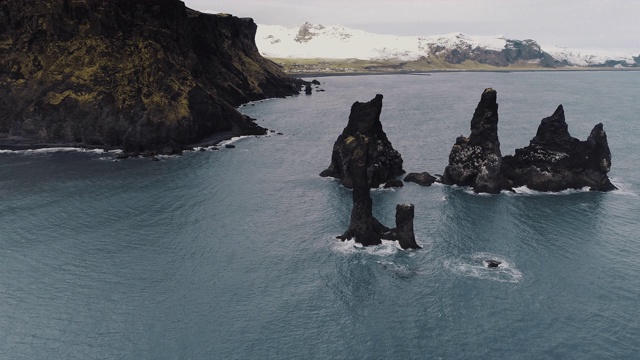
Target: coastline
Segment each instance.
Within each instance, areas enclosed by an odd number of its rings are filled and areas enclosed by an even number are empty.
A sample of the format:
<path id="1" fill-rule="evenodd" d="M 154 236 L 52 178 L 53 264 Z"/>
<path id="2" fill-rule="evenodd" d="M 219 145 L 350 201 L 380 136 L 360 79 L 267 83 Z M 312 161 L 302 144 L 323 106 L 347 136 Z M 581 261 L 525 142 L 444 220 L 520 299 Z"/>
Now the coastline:
<path id="1" fill-rule="evenodd" d="M 106 152 L 115 151 L 123 151 L 121 147 L 112 147 L 100 145 L 92 145 L 84 143 L 37 143 L 29 142 L 25 139 L 21 138 L 12 142 L 6 142 L 0 139 L 0 151 L 21 151 L 47 149 L 67 148 L 70 149 L 95 150 L 102 150 Z M 197 147 L 209 147 L 218 145 L 223 142 L 239 136 L 244 136 L 233 131 L 226 131 L 224 132 L 214 134 L 196 143 L 184 145 L 182 150 L 192 150 Z"/>
<path id="2" fill-rule="evenodd" d="M 551 68 L 547 69 L 543 68 L 537 69 L 487 69 L 449 69 L 435 70 L 411 71 L 407 70 L 391 71 L 374 71 L 364 72 L 365 71 L 344 72 L 287 72 L 287 75 L 300 78 L 321 77 L 344 76 L 356 76 L 379 75 L 419 75 L 428 76 L 432 74 L 445 73 L 518 73 L 522 72 L 526 73 L 533 72 L 619 72 L 640 71 L 640 68 L 625 68 L 621 69 L 613 68 L 590 68 L 580 67 L 578 68 Z"/>

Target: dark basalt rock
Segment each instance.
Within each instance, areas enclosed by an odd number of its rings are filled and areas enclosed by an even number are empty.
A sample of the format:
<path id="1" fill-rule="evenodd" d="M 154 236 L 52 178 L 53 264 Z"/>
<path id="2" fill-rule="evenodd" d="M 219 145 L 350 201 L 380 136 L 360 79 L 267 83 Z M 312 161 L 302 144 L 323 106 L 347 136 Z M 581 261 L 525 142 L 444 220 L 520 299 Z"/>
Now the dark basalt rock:
<path id="1" fill-rule="evenodd" d="M 305 94 L 307 95 L 311 95 L 313 90 L 310 84 L 307 84 L 305 87 Z"/>
<path id="2" fill-rule="evenodd" d="M 497 94 L 495 90 L 489 88 L 484 90 L 471 122 L 471 135 L 467 138 L 463 136 L 458 137 L 449 156 L 449 164 L 445 169 L 441 181 L 446 184 L 472 187 L 475 192 L 498 193 L 505 188 L 510 188 L 510 185 L 501 174 L 502 158 L 497 131 L 498 119 L 498 113 Z"/>
<path id="3" fill-rule="evenodd" d="M 488 260 L 484 260 L 484 262 L 488 268 L 495 268 L 499 267 L 499 266 L 502 262 L 495 260 L 490 259 Z"/>
<path id="4" fill-rule="evenodd" d="M 232 149 L 236 147 L 235 145 L 231 144 L 226 144 L 225 147 L 226 148 Z"/>
<path id="5" fill-rule="evenodd" d="M 404 185 L 402 181 L 398 179 L 391 179 L 385 183 L 383 187 L 386 188 L 390 188 L 403 187 Z"/>
<path id="6" fill-rule="evenodd" d="M 498 110 L 495 90 L 485 89 L 471 122 L 471 134 L 469 138 L 459 137 L 452 149 L 449 158 L 449 163 L 441 179 L 444 184 L 452 184 L 472 187 L 475 192 L 498 193 L 502 190 L 510 190 L 515 186 L 526 186 L 532 189 L 542 191 L 558 191 L 588 187 L 592 190 L 607 191 L 616 189 L 607 176 L 611 166 L 611 157 L 606 134 L 601 123 L 596 125 L 585 142 L 572 137 L 569 133 L 562 105 L 557 108 L 553 115 L 542 120 L 536 135 L 530 142 L 529 146 L 516 150 L 515 155 L 501 156 L 497 134 Z"/>
<path id="7" fill-rule="evenodd" d="M 396 227 L 393 231 L 400 246 L 404 249 L 421 249 L 421 247 L 416 243 L 413 225 L 414 213 L 414 204 L 398 204 L 396 207 Z"/>
<path id="8" fill-rule="evenodd" d="M 536 135 L 530 142 L 529 146 L 516 150 L 514 155 L 504 157 L 502 170 L 506 177 L 510 178 L 515 186 L 525 185 L 532 189 L 542 191 L 559 191 L 567 189 L 576 189 L 588 187 L 592 190 L 603 191 L 608 191 L 616 189 L 607 176 L 611 166 L 611 155 L 608 145 L 606 133 L 601 122 L 594 127 L 586 141 L 582 141 L 570 136 L 562 105 L 556 109 L 553 115 L 542 120 Z"/>
<path id="9" fill-rule="evenodd" d="M 391 230 L 382 225 L 372 214 L 372 200 L 370 194 L 370 187 L 367 174 L 369 163 L 369 154 L 368 149 L 370 140 L 367 136 L 360 134 L 356 134 L 346 145 L 344 151 L 350 155 L 346 158 L 349 164 L 348 169 L 352 180 L 353 194 L 353 206 L 351 214 L 349 229 L 340 237 L 342 240 L 354 238 L 359 243 L 366 246 L 381 244 L 381 235 Z"/>
<path id="10" fill-rule="evenodd" d="M 345 158 L 348 162 L 347 168 L 353 185 L 353 207 L 351 213 L 349 228 L 344 234 L 337 237 L 343 240 L 355 238 L 355 241 L 365 246 L 381 244 L 381 239 L 398 240 L 403 249 L 415 249 L 420 248 L 415 242 L 415 237 L 413 231 L 413 218 L 414 214 L 413 205 L 399 205 L 396 209 L 396 229 L 390 229 L 379 222 L 372 214 L 372 200 L 370 194 L 371 189 L 369 183 L 368 175 L 371 159 L 369 152 L 370 138 L 361 134 L 355 134 L 353 138 L 345 147 L 345 153 L 349 155 Z"/>
<path id="11" fill-rule="evenodd" d="M 283 97 L 297 93 L 293 79 L 285 75 L 278 65 L 261 57 L 255 44 L 256 24 L 248 18 L 200 13 L 187 8 L 180 0 L 150 1 L 146 0 L 82 1 L 54 0 L 26 1 L 4 0 L 0 5 L 0 139 L 24 139 L 17 146 L 37 146 L 41 144 L 71 144 L 94 147 L 119 147 L 130 153 L 150 151 L 163 154 L 168 145 L 173 153 L 179 152 L 177 145 L 194 144 L 216 133 L 231 132 L 237 135 L 263 135 L 265 130 L 234 109 L 241 104 L 270 97 Z"/>
<path id="12" fill-rule="evenodd" d="M 413 182 L 422 186 L 429 186 L 433 184 L 436 180 L 436 178 L 428 173 L 429 172 L 424 172 L 420 173 L 409 173 L 404 179 L 405 182 Z"/>
<path id="13" fill-rule="evenodd" d="M 324 177 L 331 176 L 339 179 L 344 186 L 350 188 L 354 187 L 354 180 L 348 167 L 351 161 L 353 142 L 362 137 L 364 149 L 367 155 L 369 165 L 366 170 L 366 177 L 370 187 L 376 188 L 380 185 L 405 173 L 402 167 L 403 161 L 399 152 L 394 149 L 382 128 L 380 117 L 383 96 L 379 94 L 373 99 L 365 103 L 356 102 L 352 105 L 348 123 L 334 144 L 331 159 L 331 165 L 319 175 Z"/>

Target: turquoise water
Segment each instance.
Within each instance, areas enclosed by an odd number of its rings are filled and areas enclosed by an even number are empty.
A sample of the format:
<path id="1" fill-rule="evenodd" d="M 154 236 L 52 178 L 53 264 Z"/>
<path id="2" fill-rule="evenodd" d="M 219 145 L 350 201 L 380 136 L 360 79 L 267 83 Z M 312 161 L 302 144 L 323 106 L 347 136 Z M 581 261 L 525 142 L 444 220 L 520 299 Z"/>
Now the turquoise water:
<path id="1" fill-rule="evenodd" d="M 548 72 L 542 73 L 448 73 L 430 75 L 330 77 L 320 79 L 326 92 L 261 102 L 241 109 L 265 126 L 285 134 L 237 140 L 235 149 L 191 153 L 157 162 L 141 159 L 113 162 L 115 155 L 92 152 L 32 152 L 0 153 L 0 359 L 227 359 L 484 358 L 632 359 L 640 357 L 640 214 L 640 171 L 636 160 L 640 143 L 640 104 L 637 100 L 640 72 Z M 474 195 L 464 189 L 439 185 L 425 188 L 410 183 L 398 190 L 373 190 L 374 214 L 386 225 L 394 224 L 395 204 L 409 202 L 416 205 L 415 233 L 424 250 L 404 252 L 391 243 L 365 249 L 333 239 L 348 227 L 352 194 L 334 181 L 317 176 L 329 163 L 332 144 L 346 123 L 351 103 L 384 94 L 382 124 L 393 145 L 403 155 L 406 171 L 442 173 L 455 137 L 469 134 L 469 120 L 485 87 L 497 89 L 500 106 L 499 129 L 503 155 L 529 143 L 540 121 L 563 103 L 571 135 L 585 140 L 594 124 L 603 121 L 613 155 L 611 178 L 621 190 L 610 193 L 571 192 L 544 194 L 521 189 L 518 194 Z M 494 270 L 481 266 L 484 258 L 502 259 L 504 267 Z"/>

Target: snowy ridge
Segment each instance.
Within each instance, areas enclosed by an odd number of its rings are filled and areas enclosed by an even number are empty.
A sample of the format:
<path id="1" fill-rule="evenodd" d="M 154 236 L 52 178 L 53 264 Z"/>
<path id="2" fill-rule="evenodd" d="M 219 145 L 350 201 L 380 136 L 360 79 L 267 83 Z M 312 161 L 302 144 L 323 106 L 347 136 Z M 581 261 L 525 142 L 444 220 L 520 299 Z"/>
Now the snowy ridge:
<path id="1" fill-rule="evenodd" d="M 360 30 L 349 29 L 343 26 L 326 26 L 306 23 L 298 27 L 290 28 L 274 25 L 258 25 L 256 40 L 258 48 L 263 56 L 275 58 L 312 58 L 345 59 L 349 58 L 366 60 L 371 59 L 389 59 L 414 60 L 420 57 L 435 54 L 445 49 L 450 49 L 462 46 L 480 47 L 499 51 L 504 48 L 507 43 L 503 36 L 470 36 L 460 33 L 429 36 L 404 36 L 375 34 Z"/>
<path id="2" fill-rule="evenodd" d="M 607 51 L 599 49 L 573 49 L 562 47 L 546 47 L 544 50 L 557 60 L 562 61 L 566 61 L 569 65 L 580 66 L 592 66 L 603 65 L 607 62 L 611 61 L 616 62 L 624 62 L 628 64 L 636 63 L 634 57 L 640 56 L 640 51 L 635 53 L 631 50 L 607 50 Z"/>
<path id="3" fill-rule="evenodd" d="M 416 60 L 422 57 L 437 56 L 450 50 L 492 50 L 498 52 L 508 49 L 513 49 L 513 44 L 520 41 L 508 39 L 501 35 L 491 36 L 472 36 L 461 33 L 425 36 L 404 36 L 375 34 L 338 25 L 327 26 L 307 23 L 294 28 L 272 25 L 258 25 L 256 43 L 262 55 L 269 58 L 323 59 L 401 60 L 405 61 Z M 557 47 L 539 47 L 535 41 L 525 40 L 520 43 L 532 44 L 540 51 L 549 55 L 562 65 L 577 66 L 617 65 L 622 66 L 640 65 L 640 50 L 634 55 L 633 51 L 580 50 Z"/>

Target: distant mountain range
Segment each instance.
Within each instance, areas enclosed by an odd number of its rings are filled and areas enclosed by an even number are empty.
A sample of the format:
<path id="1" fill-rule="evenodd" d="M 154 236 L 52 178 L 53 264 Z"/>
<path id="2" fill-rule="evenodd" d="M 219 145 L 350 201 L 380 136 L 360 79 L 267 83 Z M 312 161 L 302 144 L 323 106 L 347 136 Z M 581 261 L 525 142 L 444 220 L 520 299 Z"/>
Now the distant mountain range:
<path id="1" fill-rule="evenodd" d="M 258 25 L 256 43 L 261 54 L 266 57 L 283 60 L 304 59 L 322 59 L 334 62 L 338 59 L 364 60 L 375 63 L 402 65 L 406 69 L 413 67 L 475 68 L 492 67 L 551 68 L 568 67 L 614 67 L 625 68 L 640 67 L 640 50 L 635 53 L 620 51 L 595 51 L 560 48 L 543 48 L 534 40 L 529 39 L 525 40 L 510 39 L 503 36 L 471 36 L 461 33 L 425 36 L 403 36 L 375 34 L 342 26 L 326 26 L 307 22 L 295 28 L 271 25 Z"/>

